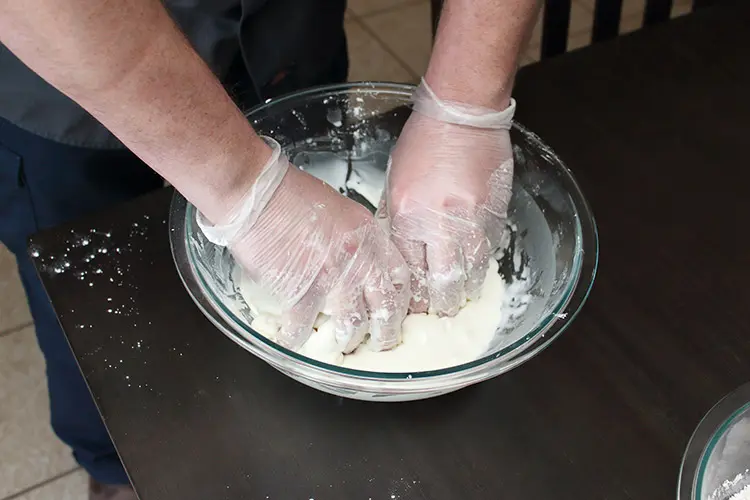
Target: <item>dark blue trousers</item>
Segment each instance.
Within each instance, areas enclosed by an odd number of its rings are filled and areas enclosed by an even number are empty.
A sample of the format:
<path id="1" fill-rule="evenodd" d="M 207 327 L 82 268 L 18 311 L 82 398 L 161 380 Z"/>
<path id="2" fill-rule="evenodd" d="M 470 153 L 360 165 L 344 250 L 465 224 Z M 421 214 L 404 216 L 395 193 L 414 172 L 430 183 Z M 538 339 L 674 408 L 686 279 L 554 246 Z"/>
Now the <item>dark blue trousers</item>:
<path id="1" fill-rule="evenodd" d="M 127 478 L 114 448 L 27 252 L 26 237 L 42 229 L 49 228 L 159 188 L 163 185 L 161 178 L 127 150 L 99 150 L 67 146 L 24 131 L 0 118 L 0 239 L 15 255 L 35 324 L 38 341 L 45 358 L 49 390 L 52 427 L 59 438 L 71 447 L 77 461 L 99 482 L 109 484 L 126 484 Z"/>
<path id="2" fill-rule="evenodd" d="M 61 440 L 70 446 L 76 459 L 94 479 L 105 484 L 125 484 L 129 482 L 41 283 L 27 253 L 27 237 L 38 231 L 55 226 L 160 188 L 163 180 L 127 150 L 100 150 L 67 146 L 27 132 L 0 118 L 0 239 L 15 255 L 35 324 L 39 344 L 45 357 L 49 389 L 52 427 Z M 342 40 L 338 58 L 315 79 L 303 81 L 291 72 L 263 90 L 262 98 L 271 97 L 312 85 L 345 81 L 348 68 L 346 43 Z M 238 104 L 243 108 L 250 108 L 262 99 L 253 91 L 243 63 L 238 63 L 226 78 L 227 86 L 235 91 Z"/>

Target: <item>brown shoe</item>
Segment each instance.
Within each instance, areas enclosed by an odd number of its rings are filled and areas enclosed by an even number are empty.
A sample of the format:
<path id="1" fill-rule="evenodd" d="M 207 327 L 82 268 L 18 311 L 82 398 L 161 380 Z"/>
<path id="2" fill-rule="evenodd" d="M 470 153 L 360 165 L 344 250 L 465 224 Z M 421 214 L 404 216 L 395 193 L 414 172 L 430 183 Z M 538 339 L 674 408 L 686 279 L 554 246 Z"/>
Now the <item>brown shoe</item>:
<path id="1" fill-rule="evenodd" d="M 89 500 L 139 500 L 133 489 L 130 485 L 108 485 L 99 483 L 92 478 L 89 479 Z"/>

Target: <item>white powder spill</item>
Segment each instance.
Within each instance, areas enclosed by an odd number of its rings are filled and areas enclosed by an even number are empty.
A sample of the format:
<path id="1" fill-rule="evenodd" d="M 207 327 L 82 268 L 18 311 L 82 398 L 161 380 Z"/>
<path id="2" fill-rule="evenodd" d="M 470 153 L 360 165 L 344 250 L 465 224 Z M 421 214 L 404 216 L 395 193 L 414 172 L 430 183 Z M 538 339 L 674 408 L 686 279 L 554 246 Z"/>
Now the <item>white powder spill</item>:
<path id="1" fill-rule="evenodd" d="M 138 286 L 124 279 L 132 267 L 127 261 L 119 258 L 129 253 L 128 259 L 132 259 L 132 254 L 143 254 L 142 240 L 148 240 L 146 224 L 135 221 L 130 225 L 117 229 L 118 233 L 126 233 L 128 243 L 123 246 L 113 246 L 112 241 L 113 232 L 94 228 L 82 232 L 71 230 L 64 242 L 65 250 L 62 254 L 53 255 L 45 252 L 38 245 L 30 247 L 30 254 L 35 260 L 40 271 L 53 276 L 63 275 L 70 272 L 88 288 L 95 288 L 99 283 L 138 290 Z M 135 296 L 122 298 L 123 304 L 113 304 L 111 297 L 102 298 L 105 310 L 112 315 L 129 316 L 138 315 Z M 142 220 L 149 220 L 149 216 L 144 215 Z M 79 325 L 80 329 L 87 325 Z"/>
<path id="2" fill-rule="evenodd" d="M 748 485 L 743 488 L 740 492 L 734 495 L 729 499 L 731 500 L 750 500 L 750 485 Z"/>
<path id="3" fill-rule="evenodd" d="M 745 472 L 738 474 L 733 478 L 725 481 L 710 495 L 708 500 L 750 500 L 750 484 L 747 483 L 750 481 L 750 470 L 745 470 Z"/>
<path id="4" fill-rule="evenodd" d="M 153 223 L 148 215 L 143 215 L 141 219 L 113 230 L 101 230 L 96 228 L 80 231 L 73 230 L 62 236 L 62 250 L 53 255 L 38 245 L 30 247 L 30 253 L 40 271 L 56 278 L 65 279 L 66 273 L 70 273 L 69 279 L 76 279 L 86 290 L 94 290 L 86 295 L 87 308 L 100 306 L 114 321 L 124 322 L 122 326 L 131 328 L 135 333 L 146 325 L 135 319 L 139 315 L 137 285 L 128 279 L 132 263 L 143 261 L 148 253 L 147 241 L 149 228 L 153 229 Z M 84 323 L 75 323 L 74 328 L 84 334 L 107 337 L 109 323 L 96 325 Z M 110 333 L 109 340 L 138 352 L 149 347 L 142 341 L 129 338 L 114 338 Z M 105 359 L 100 368 L 106 370 L 121 370 L 127 367 L 128 359 Z M 144 388 L 153 391 L 148 384 L 135 384 L 128 373 L 123 373 L 123 381 L 130 387 Z M 107 354 L 106 342 L 81 355 L 88 356 Z M 166 226 L 168 220 L 160 219 L 161 224 Z M 113 287 L 120 288 L 115 295 Z M 121 241 L 117 246 L 114 241 Z M 104 286 L 102 291 L 97 289 Z"/>

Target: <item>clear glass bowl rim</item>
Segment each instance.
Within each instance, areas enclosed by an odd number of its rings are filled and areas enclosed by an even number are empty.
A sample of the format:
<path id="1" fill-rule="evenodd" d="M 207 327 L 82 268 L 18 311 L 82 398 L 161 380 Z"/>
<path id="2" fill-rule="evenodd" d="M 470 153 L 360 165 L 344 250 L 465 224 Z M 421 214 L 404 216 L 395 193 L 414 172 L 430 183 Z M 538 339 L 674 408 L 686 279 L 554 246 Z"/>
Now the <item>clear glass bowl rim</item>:
<path id="1" fill-rule="evenodd" d="M 498 351 L 469 362 L 438 370 L 411 372 L 380 372 L 359 370 L 326 363 L 303 355 L 279 345 L 251 328 L 223 304 L 210 288 L 195 263 L 194 249 L 188 243 L 188 224 L 195 219 L 195 207 L 189 203 L 176 191 L 173 199 L 170 220 L 174 213 L 182 213 L 181 206 L 186 203 L 183 232 L 186 237 L 182 242 L 171 240 L 173 255 L 175 254 L 175 245 L 182 245 L 186 247 L 190 269 L 200 286 L 201 291 L 213 306 L 235 330 L 228 332 L 219 328 L 233 340 L 244 347 L 248 335 L 285 358 L 336 374 L 367 379 L 412 380 L 460 374 L 506 356 L 513 360 L 513 354 L 522 355 L 527 354 L 528 349 L 522 349 L 516 353 L 518 347 L 531 343 L 538 337 L 547 333 L 554 324 L 560 325 L 543 345 L 537 347 L 528 358 L 539 353 L 564 331 L 578 314 L 590 293 L 598 267 L 598 230 L 592 213 L 571 171 L 556 155 L 552 154 L 568 181 L 570 190 L 568 194 L 573 200 L 578 211 L 576 251 L 572 271 L 575 278 L 570 281 L 560 300 L 553 310 L 539 322 L 535 328 L 518 340 Z M 246 115 L 250 120 L 257 114 L 283 102 L 301 101 L 313 96 L 330 97 L 340 94 L 346 95 L 356 91 L 380 92 L 410 96 L 416 87 L 412 85 L 384 82 L 358 82 L 318 86 L 272 99 L 249 110 Z M 513 127 L 532 140 L 546 147 L 541 139 L 521 125 L 514 121 Z M 583 259 L 593 257 L 588 276 L 583 274 Z M 590 226 L 590 235 L 583 234 L 582 217 Z M 579 285 L 586 288 L 576 298 L 573 304 L 571 300 Z M 564 309 L 570 306 L 574 309 L 561 314 Z M 205 314 L 209 314 L 202 305 L 198 304 Z M 179 221 L 170 221 L 170 228 Z M 567 321 L 559 322 L 561 315 Z"/>

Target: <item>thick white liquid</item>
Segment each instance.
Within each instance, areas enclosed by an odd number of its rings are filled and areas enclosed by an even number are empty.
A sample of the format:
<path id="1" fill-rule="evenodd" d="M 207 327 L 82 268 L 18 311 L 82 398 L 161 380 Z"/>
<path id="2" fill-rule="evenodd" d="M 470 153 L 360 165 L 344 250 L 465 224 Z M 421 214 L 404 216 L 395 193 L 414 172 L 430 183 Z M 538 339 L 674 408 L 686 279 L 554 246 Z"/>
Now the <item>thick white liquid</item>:
<path id="1" fill-rule="evenodd" d="M 497 330 L 502 327 L 505 320 L 502 305 L 505 298 L 505 284 L 498 272 L 498 262 L 491 260 L 487 276 L 479 299 L 467 303 L 454 318 L 442 317 L 432 314 L 409 314 L 403 324 L 401 344 L 388 351 L 375 352 L 369 349 L 366 342 L 351 354 L 344 355 L 336 342 L 332 323 L 325 314 L 319 316 L 316 330 L 298 352 L 313 359 L 354 369 L 381 372 L 414 372 L 441 369 L 475 360 L 486 352 Z M 280 309 L 270 296 L 266 295 L 247 279 L 243 278 L 240 290 L 255 318 L 251 325 L 258 332 L 276 341 L 280 326 Z"/>

